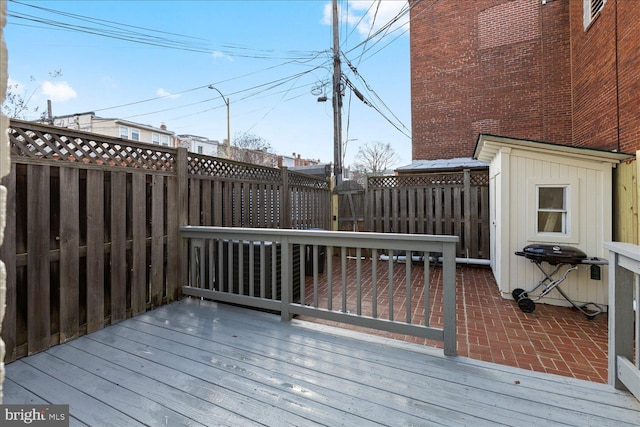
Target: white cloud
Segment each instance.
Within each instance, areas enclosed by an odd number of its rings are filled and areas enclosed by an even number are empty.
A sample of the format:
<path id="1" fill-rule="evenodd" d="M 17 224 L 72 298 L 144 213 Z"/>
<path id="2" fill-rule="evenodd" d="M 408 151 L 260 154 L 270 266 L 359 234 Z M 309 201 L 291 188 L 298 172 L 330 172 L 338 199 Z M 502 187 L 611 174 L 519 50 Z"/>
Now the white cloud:
<path id="1" fill-rule="evenodd" d="M 213 50 L 211 54 L 214 59 L 222 58 L 226 58 L 229 61 L 233 61 L 233 58 L 219 51 L 215 50 Z"/>
<path id="2" fill-rule="evenodd" d="M 387 0 L 381 0 L 378 5 L 378 0 L 349 0 L 347 8 L 339 6 L 339 17 L 341 22 L 346 22 L 352 27 L 356 27 L 359 34 L 364 38 L 372 34 L 397 16 L 403 8 L 407 7 L 407 1 Z M 332 4 L 328 2 L 325 6 L 323 16 L 321 23 L 325 25 L 332 25 Z M 408 12 L 392 27 L 405 26 L 409 26 L 409 14 Z"/>
<path id="3" fill-rule="evenodd" d="M 156 90 L 156 94 L 161 97 L 165 97 L 173 99 L 179 98 L 181 96 L 178 94 L 172 94 L 169 92 L 167 92 L 164 88 L 160 88 Z"/>
<path id="4" fill-rule="evenodd" d="M 103 76 L 101 79 L 102 83 L 108 86 L 113 89 L 119 88 L 118 87 L 118 86 L 115 80 L 114 80 L 109 76 Z"/>
<path id="5" fill-rule="evenodd" d="M 43 95 L 55 102 L 64 102 L 77 97 L 77 93 L 68 83 L 64 81 L 60 82 L 54 82 L 46 81 L 41 83 L 41 87 Z"/>

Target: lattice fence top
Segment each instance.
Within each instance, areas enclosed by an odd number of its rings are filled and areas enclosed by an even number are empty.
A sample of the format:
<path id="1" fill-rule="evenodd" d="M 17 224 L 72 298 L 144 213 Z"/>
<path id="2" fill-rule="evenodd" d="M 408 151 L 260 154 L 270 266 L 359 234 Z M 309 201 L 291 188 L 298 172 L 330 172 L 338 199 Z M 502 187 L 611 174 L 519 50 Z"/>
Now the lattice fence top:
<path id="1" fill-rule="evenodd" d="M 368 188 L 385 188 L 408 187 L 435 186 L 460 186 L 464 185 L 464 172 L 454 172 L 452 173 L 435 173 L 415 175 L 384 176 L 376 177 L 370 177 L 368 181 Z M 489 181 L 488 173 L 485 170 L 480 172 L 472 172 L 469 176 L 470 185 L 475 186 L 479 186 L 488 185 Z"/>
<path id="2" fill-rule="evenodd" d="M 176 162 L 176 150 L 147 144 L 126 143 L 119 139 L 85 132 L 15 120 L 11 120 L 9 131 L 12 156 L 24 158 L 31 160 L 52 160 L 74 162 L 103 166 L 109 166 L 133 168 L 171 172 L 175 172 Z"/>
<path id="3" fill-rule="evenodd" d="M 254 165 L 231 161 L 224 159 L 200 155 L 189 154 L 188 161 L 188 175 L 194 175 L 207 176 L 265 183 L 282 183 L 281 170 Z"/>
<path id="4" fill-rule="evenodd" d="M 132 168 L 173 173 L 177 173 L 177 149 L 142 143 L 134 142 L 87 132 L 11 119 L 9 131 L 11 153 L 14 158 L 22 158 L 27 161 L 64 161 L 86 165 Z M 267 184 L 282 184 L 283 180 L 282 176 L 283 170 L 190 153 L 187 158 L 187 174 L 192 175 L 204 176 Z M 288 170 L 289 185 L 300 187 L 320 189 L 329 189 L 329 181 Z"/>
<path id="5" fill-rule="evenodd" d="M 303 174 L 291 171 L 288 171 L 289 175 L 289 185 L 292 186 L 312 188 L 321 189 L 330 189 L 330 183 L 325 179 L 319 178 Z"/>
<path id="6" fill-rule="evenodd" d="M 481 173 L 472 173 L 470 176 L 470 184 L 474 186 L 488 186 L 490 181 L 489 177 L 488 172 L 483 172 Z"/>

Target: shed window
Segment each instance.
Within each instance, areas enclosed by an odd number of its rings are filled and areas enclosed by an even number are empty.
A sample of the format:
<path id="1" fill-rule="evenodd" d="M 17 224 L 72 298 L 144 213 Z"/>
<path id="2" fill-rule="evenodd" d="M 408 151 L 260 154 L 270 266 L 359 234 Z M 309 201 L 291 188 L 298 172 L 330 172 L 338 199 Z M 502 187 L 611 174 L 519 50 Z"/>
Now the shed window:
<path id="1" fill-rule="evenodd" d="M 567 206 L 568 186 L 537 186 L 537 233 L 553 233 L 568 234 L 568 211 Z"/>
<path id="2" fill-rule="evenodd" d="M 602 10 L 607 0 L 584 0 L 584 24 L 585 30 Z"/>

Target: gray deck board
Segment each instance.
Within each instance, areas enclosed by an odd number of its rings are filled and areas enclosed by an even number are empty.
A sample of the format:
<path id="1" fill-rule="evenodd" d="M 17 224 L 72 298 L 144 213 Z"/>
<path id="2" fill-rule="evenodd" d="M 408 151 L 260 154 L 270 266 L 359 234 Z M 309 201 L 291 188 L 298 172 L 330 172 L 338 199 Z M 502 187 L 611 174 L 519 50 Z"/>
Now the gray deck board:
<path id="1" fill-rule="evenodd" d="M 125 321 L 7 365 L 4 393 L 6 403 L 69 403 L 73 425 L 327 425 L 536 425 L 640 425 L 640 403 L 630 395 L 606 385 L 486 363 L 461 357 L 445 357 L 441 350 L 301 321 L 283 322 L 275 315 L 194 299 L 186 299 Z"/>

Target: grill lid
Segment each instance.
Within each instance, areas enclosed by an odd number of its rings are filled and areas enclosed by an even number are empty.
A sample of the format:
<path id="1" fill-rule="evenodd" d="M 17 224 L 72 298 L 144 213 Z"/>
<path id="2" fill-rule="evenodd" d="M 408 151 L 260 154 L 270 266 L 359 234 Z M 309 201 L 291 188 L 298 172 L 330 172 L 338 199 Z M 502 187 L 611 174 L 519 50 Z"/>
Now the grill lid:
<path id="1" fill-rule="evenodd" d="M 588 257 L 584 252 L 577 248 L 569 246 L 545 244 L 533 244 L 527 246 L 520 252 L 514 253 L 519 256 L 523 256 L 529 259 L 547 262 L 552 265 L 563 264 L 578 264 Z"/>

